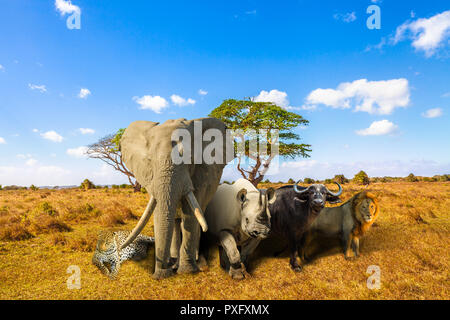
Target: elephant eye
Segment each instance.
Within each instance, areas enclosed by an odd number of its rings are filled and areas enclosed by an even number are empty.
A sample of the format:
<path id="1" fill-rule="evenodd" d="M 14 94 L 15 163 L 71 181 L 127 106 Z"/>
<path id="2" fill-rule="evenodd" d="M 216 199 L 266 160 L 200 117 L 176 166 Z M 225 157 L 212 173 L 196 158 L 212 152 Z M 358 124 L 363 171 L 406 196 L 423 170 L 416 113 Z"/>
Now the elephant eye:
<path id="1" fill-rule="evenodd" d="M 247 217 L 246 219 L 246 223 L 248 224 L 249 223 L 249 219 Z"/>

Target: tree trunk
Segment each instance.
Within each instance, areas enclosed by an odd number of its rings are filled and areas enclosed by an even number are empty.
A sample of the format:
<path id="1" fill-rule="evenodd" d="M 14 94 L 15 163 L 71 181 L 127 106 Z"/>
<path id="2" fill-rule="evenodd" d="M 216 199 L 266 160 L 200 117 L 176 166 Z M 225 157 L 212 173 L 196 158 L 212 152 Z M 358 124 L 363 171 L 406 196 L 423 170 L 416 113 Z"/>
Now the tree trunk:
<path id="1" fill-rule="evenodd" d="M 140 192 L 142 187 L 137 181 L 133 184 L 134 193 L 135 192 Z"/>

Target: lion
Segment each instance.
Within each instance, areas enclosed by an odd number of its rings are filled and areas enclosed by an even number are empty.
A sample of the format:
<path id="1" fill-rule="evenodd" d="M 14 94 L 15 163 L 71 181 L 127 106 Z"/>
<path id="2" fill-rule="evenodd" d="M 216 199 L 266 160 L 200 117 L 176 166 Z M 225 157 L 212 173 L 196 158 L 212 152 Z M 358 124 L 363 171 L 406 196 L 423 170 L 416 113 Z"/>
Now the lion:
<path id="1" fill-rule="evenodd" d="M 360 255 L 359 248 L 359 240 L 370 228 L 376 219 L 379 213 L 379 208 L 378 201 L 375 195 L 367 191 L 364 191 L 357 194 L 340 206 L 336 207 L 328 207 L 323 209 L 317 218 L 312 224 L 301 240 L 299 254 L 302 260 L 308 260 L 306 250 L 315 239 L 319 236 L 329 238 L 338 238 L 341 242 L 344 255 L 346 259 L 355 258 Z"/>

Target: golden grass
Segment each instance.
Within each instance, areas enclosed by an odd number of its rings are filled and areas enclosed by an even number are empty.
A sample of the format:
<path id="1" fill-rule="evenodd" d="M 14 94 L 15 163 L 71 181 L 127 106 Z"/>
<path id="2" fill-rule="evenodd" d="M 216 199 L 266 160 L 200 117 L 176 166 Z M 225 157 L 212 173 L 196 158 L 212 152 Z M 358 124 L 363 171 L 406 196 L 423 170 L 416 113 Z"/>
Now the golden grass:
<path id="1" fill-rule="evenodd" d="M 240 281 L 233 280 L 220 269 L 216 249 L 210 260 L 208 270 L 195 275 L 178 275 L 157 282 L 150 277 L 154 267 L 154 249 L 149 250 L 149 257 L 141 262 L 127 262 L 123 264 L 117 280 L 111 281 L 90 263 L 99 230 L 110 228 L 131 229 L 146 206 L 147 195 L 126 190 L 37 190 L 0 191 L 0 299 L 450 299 L 450 261 L 449 257 L 450 223 L 450 183 L 440 182 L 419 182 L 413 183 L 397 182 L 372 184 L 370 188 L 380 199 L 381 210 L 379 219 L 361 242 L 361 258 L 348 262 L 337 248 L 305 266 L 300 274 L 290 270 L 286 253 L 276 258 L 268 253 L 268 244 L 262 245 L 257 251 L 250 270 L 251 278 Z M 366 270 L 369 265 L 378 265 L 381 269 L 381 290 L 369 290 L 366 285 L 367 277 Z M 78 265 L 81 270 L 81 289 L 67 289 L 67 268 L 71 265 Z M 364 187 L 346 183 L 342 200 L 346 200 Z M 153 236 L 153 218 L 143 232 Z"/>

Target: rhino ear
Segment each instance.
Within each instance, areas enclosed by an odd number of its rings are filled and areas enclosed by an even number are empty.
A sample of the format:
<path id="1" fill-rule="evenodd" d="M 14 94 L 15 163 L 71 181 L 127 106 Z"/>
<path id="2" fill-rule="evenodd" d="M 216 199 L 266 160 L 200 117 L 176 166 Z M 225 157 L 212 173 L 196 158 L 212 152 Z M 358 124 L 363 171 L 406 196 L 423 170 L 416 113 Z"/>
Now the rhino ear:
<path id="1" fill-rule="evenodd" d="M 275 190 L 275 189 L 271 187 L 267 189 L 266 192 L 268 200 L 269 205 L 274 203 L 276 199 Z"/>
<path id="2" fill-rule="evenodd" d="M 243 188 L 238 192 L 237 196 L 237 200 L 241 202 L 242 203 L 244 203 L 246 201 L 246 197 L 247 191 L 245 188 Z"/>

